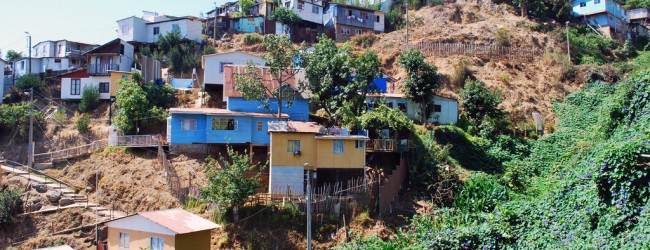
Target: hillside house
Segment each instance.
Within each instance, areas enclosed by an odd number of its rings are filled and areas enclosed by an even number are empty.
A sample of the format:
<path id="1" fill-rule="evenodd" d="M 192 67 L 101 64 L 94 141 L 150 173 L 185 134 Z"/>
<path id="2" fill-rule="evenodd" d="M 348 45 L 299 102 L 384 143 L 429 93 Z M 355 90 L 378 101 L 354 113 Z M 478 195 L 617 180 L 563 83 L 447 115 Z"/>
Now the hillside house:
<path id="1" fill-rule="evenodd" d="M 235 77 L 235 72 L 244 73 L 246 67 L 239 65 L 224 65 L 224 99 L 227 103 L 227 109 L 232 111 L 243 112 L 270 112 L 277 113 L 278 107 L 278 100 L 273 98 L 269 102 L 269 109 L 261 107 L 263 103 L 256 101 L 250 101 L 243 98 L 241 93 L 236 90 L 234 81 Z M 283 95 L 282 111 L 289 116 L 289 120 L 300 121 L 307 121 L 309 118 L 309 104 L 310 94 L 306 92 L 298 92 L 300 82 L 305 82 L 304 70 L 300 70 L 297 75 L 288 80 L 289 84 L 284 86 Z M 263 82 L 268 89 L 276 90 L 280 87 L 278 81 L 273 78 L 268 67 L 259 66 L 260 74 L 263 78 Z"/>
<path id="2" fill-rule="evenodd" d="M 61 99 L 68 100 L 81 100 L 84 88 L 94 88 L 99 90 L 99 98 L 102 100 L 108 100 L 112 97 L 115 97 L 119 86 L 118 82 L 122 79 L 132 80 L 132 72 L 114 71 L 109 71 L 107 75 L 89 75 L 87 70 L 83 69 L 60 75 L 61 81 Z"/>
<path id="3" fill-rule="evenodd" d="M 382 11 L 366 8 L 343 4 L 333 3 L 329 3 L 324 10 L 323 24 L 325 27 L 325 33 L 331 38 L 338 42 L 344 42 L 350 40 L 351 36 L 360 35 L 366 33 L 379 33 L 384 31 L 384 14 Z"/>
<path id="4" fill-rule="evenodd" d="M 139 249 L 162 250 L 184 249 L 209 250 L 211 243 L 211 231 L 221 226 L 184 210 L 178 208 L 158 211 L 142 212 L 132 215 L 111 221 L 107 223 L 108 239 L 108 249 Z"/>
<path id="5" fill-rule="evenodd" d="M 86 59 L 83 54 L 97 47 L 98 45 L 89 44 L 65 40 L 51 41 L 41 41 L 32 47 L 31 70 L 32 74 L 41 75 L 39 74 L 56 75 L 65 72 L 84 67 L 86 63 Z M 22 58 L 14 62 L 15 74 L 16 78 L 19 78 L 23 75 L 30 73 L 29 66 L 30 61 L 29 58 Z"/>
<path id="6" fill-rule="evenodd" d="M 574 0 L 572 3 L 572 11 L 574 16 L 580 18 L 583 22 L 592 26 L 605 36 L 615 39 L 624 40 L 628 38 L 628 27 L 629 19 L 624 8 L 614 0 Z"/>
<path id="7" fill-rule="evenodd" d="M 419 105 L 407 99 L 403 93 L 381 93 L 371 95 L 366 98 L 366 102 L 369 110 L 371 110 L 377 105 L 384 103 L 389 107 L 398 109 L 408 116 L 411 119 L 418 120 L 420 111 Z M 428 121 L 430 123 L 452 125 L 458 123 L 458 101 L 456 100 L 439 96 L 435 96 L 433 101 L 434 105 L 434 110 Z"/>
<path id="8" fill-rule="evenodd" d="M 0 93 L 3 97 L 4 95 L 4 88 L 7 87 L 11 87 L 11 75 L 7 75 L 7 73 L 11 73 L 10 72 L 6 70 L 7 65 L 8 63 L 0 57 Z M 0 104 L 4 103 L 3 102 L 2 98 L 0 98 Z"/>
<path id="9" fill-rule="evenodd" d="M 152 44 L 157 42 L 160 36 L 165 35 L 173 30 L 178 30 L 183 38 L 201 43 L 203 27 L 200 19 L 192 16 L 176 17 L 167 15 L 163 15 L 158 13 L 145 11 L 142 18 L 133 16 L 116 21 L 118 25 L 118 38 L 127 42 L 134 44 L 142 43 L 145 44 Z"/>
<path id="10" fill-rule="evenodd" d="M 249 33 L 268 34 L 275 32 L 275 26 L 271 26 L 264 16 L 255 14 L 255 15 L 244 16 L 242 17 L 230 18 L 230 24 L 231 30 L 237 33 Z"/>
<path id="11" fill-rule="evenodd" d="M 204 77 L 203 82 L 207 90 L 215 91 L 222 96 L 222 101 L 225 100 L 223 84 L 224 86 L 224 67 L 227 65 L 246 65 L 249 61 L 254 63 L 255 65 L 262 66 L 265 64 L 265 60 L 258 56 L 249 53 L 238 51 L 232 51 L 234 52 L 229 52 L 206 55 L 202 56 L 202 67 L 204 70 Z"/>
<path id="12" fill-rule="evenodd" d="M 85 55 L 88 59 L 87 71 L 89 76 L 109 76 L 111 71 L 119 71 L 130 72 L 134 61 L 134 46 L 125 41 L 118 38 L 85 53 Z"/>
<path id="13" fill-rule="evenodd" d="M 321 126 L 313 122 L 289 121 L 285 122 L 270 122 L 268 126 L 271 141 L 270 152 L 270 164 L 269 193 L 278 194 L 304 194 L 305 170 L 315 171 L 321 184 L 328 181 L 334 182 L 357 177 L 363 177 L 366 164 L 365 153 L 365 143 L 368 137 L 363 135 L 351 135 L 345 129 L 338 133 L 333 133 Z"/>
<path id="14" fill-rule="evenodd" d="M 645 8 L 640 8 L 627 11 L 629 17 L 630 23 L 630 28 L 636 37 L 642 36 L 649 36 L 648 30 L 650 27 L 649 11 Z"/>
<path id="15" fill-rule="evenodd" d="M 321 0 L 305 0 L 307 1 L 299 0 L 285 0 L 281 3 L 283 3 L 285 7 L 291 10 L 301 18 L 302 20 L 316 24 L 322 25 L 323 24 L 324 2 Z"/>

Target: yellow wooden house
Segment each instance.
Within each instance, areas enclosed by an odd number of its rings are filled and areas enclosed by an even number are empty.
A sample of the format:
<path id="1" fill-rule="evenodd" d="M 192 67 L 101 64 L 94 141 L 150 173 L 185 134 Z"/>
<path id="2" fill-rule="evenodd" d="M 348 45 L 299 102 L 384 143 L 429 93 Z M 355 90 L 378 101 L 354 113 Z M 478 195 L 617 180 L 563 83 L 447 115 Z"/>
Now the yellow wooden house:
<path id="1" fill-rule="evenodd" d="M 270 136 L 270 160 L 269 193 L 280 194 L 290 193 L 295 194 L 303 194 L 305 185 L 305 170 L 315 171 L 318 180 L 322 183 L 326 181 L 333 182 L 352 175 L 363 177 L 366 163 L 365 156 L 365 142 L 369 140 L 367 136 L 351 135 L 344 130 L 339 132 L 333 132 L 313 122 L 288 121 L 269 122 L 268 129 Z"/>
<path id="2" fill-rule="evenodd" d="M 110 96 L 116 96 L 117 91 L 120 87 L 119 83 L 118 85 L 119 80 L 125 79 L 131 81 L 132 79 L 132 74 L 131 72 L 113 71 L 109 71 L 110 73 L 110 86 L 109 88 L 110 92 Z"/>

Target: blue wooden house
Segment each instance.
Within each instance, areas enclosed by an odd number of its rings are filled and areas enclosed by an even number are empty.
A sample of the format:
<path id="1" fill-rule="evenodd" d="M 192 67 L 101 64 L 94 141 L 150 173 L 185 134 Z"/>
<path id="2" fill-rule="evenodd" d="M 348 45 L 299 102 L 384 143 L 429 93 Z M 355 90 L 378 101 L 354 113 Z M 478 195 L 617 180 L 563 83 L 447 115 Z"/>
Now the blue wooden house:
<path id="1" fill-rule="evenodd" d="M 608 37 L 613 38 L 626 39 L 628 34 L 628 28 L 629 18 L 625 9 L 614 0 L 574 0 L 572 3 L 572 11 L 574 16 L 580 18 L 582 22 L 588 24 L 599 31 L 602 34 Z"/>

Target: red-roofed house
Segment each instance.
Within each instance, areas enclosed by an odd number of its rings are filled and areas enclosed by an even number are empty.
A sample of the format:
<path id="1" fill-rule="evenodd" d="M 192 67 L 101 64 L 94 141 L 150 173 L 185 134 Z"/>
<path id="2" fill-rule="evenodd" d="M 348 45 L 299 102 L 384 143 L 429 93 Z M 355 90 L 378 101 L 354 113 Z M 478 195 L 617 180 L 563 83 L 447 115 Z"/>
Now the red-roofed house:
<path id="1" fill-rule="evenodd" d="M 121 218 L 107 223 L 108 229 L 108 249 L 139 249 L 162 250 L 185 249 L 202 250 L 200 249 L 210 250 L 211 230 L 221 226 L 184 210 L 178 208 L 174 209 L 156 211 L 144 212 Z"/>

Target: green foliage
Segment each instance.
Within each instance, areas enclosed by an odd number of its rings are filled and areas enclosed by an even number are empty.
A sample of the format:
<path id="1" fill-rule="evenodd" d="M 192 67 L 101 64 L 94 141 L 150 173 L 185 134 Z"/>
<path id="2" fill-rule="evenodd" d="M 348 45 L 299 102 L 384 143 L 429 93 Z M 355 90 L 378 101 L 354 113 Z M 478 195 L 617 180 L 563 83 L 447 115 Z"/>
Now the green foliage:
<path id="1" fill-rule="evenodd" d="M 35 91 L 39 91 L 43 85 L 41 80 L 38 76 L 34 75 L 22 75 L 16 82 L 14 86 L 14 88 L 21 90 L 28 90 L 32 87 Z"/>
<path id="2" fill-rule="evenodd" d="M 503 46 L 510 46 L 510 35 L 508 29 L 504 28 L 498 28 L 496 34 L 496 41 L 498 45 Z"/>
<path id="3" fill-rule="evenodd" d="M 21 214 L 23 211 L 23 206 L 22 201 L 20 195 L 20 191 L 17 189 L 10 190 L 5 190 L 0 192 L 0 226 L 5 227 L 5 228 L 11 224 L 12 224 L 17 215 Z"/>
<path id="4" fill-rule="evenodd" d="M 263 42 L 263 36 L 260 35 L 255 33 L 249 33 L 244 35 L 243 42 L 246 45 L 250 45 L 259 44 Z"/>
<path id="5" fill-rule="evenodd" d="M 424 57 L 419 50 L 409 50 L 400 55 L 398 60 L 400 67 L 404 68 L 407 74 L 407 78 L 402 88 L 402 91 L 408 99 L 418 104 L 420 112 L 420 121 L 422 124 L 426 124 L 434 107 L 435 92 L 439 84 L 439 76 L 436 67 L 430 64 L 426 63 Z"/>
<path id="6" fill-rule="evenodd" d="M 79 111 L 84 112 L 88 112 L 92 111 L 99 106 L 99 90 L 96 88 L 92 87 L 88 86 L 90 87 L 85 87 L 82 92 L 82 95 L 80 103 L 78 107 Z"/>
<path id="7" fill-rule="evenodd" d="M 203 50 L 203 55 L 208 55 L 217 53 L 217 52 L 216 48 L 212 46 L 208 46 L 206 45 Z"/>
<path id="8" fill-rule="evenodd" d="M 56 112 L 53 115 L 53 119 L 60 123 L 64 123 L 68 122 L 67 117 L 67 115 L 65 109 L 61 108 L 58 108 Z"/>
<path id="9" fill-rule="evenodd" d="M 532 0 L 513 0 L 513 2 L 517 8 L 518 7 L 521 12 L 522 16 L 531 16 L 536 18 L 545 19 L 551 19 L 562 22 L 570 19 L 572 11 L 572 6 L 571 1 L 557 0 L 546 0 L 542 1 Z"/>
<path id="10" fill-rule="evenodd" d="M 78 117 L 75 123 L 75 126 L 77 130 L 80 134 L 84 134 L 88 132 L 89 130 L 89 125 L 90 121 L 89 117 L 85 115 L 82 115 Z"/>
<path id="11" fill-rule="evenodd" d="M 23 57 L 22 52 L 17 52 L 13 50 L 8 50 L 5 56 L 5 60 L 9 62 L 12 62 L 17 60 Z"/>
<path id="12" fill-rule="evenodd" d="M 354 36 L 351 40 L 354 45 L 363 48 L 368 48 L 372 46 L 379 38 L 373 34 L 369 33 L 365 33 L 363 34 Z"/>
<path id="13" fill-rule="evenodd" d="M 220 156 L 223 167 L 215 159 L 208 158 L 205 167 L 205 171 L 208 177 L 209 182 L 209 186 L 201 191 L 201 196 L 209 202 L 217 203 L 225 207 L 241 207 L 247 200 L 250 196 L 255 194 L 257 189 L 261 188 L 261 183 L 259 177 L 259 172 L 256 176 L 250 177 L 246 177 L 246 173 L 257 166 L 251 164 L 247 153 L 241 154 L 235 151 L 229 146 L 227 150 L 228 158 Z"/>
<path id="14" fill-rule="evenodd" d="M 612 51 L 618 46 L 616 41 L 605 38 L 596 33 L 585 26 L 580 26 L 575 28 L 569 28 L 569 38 L 572 50 L 572 56 L 577 64 L 603 64 L 611 60 L 612 56 Z M 558 29 L 558 34 L 561 32 Z"/>
<path id="15" fill-rule="evenodd" d="M 393 131 L 409 131 L 413 130 L 413 124 L 411 120 L 402 112 L 396 109 L 390 108 L 387 106 L 382 104 L 377 107 L 371 111 L 363 114 L 360 118 L 360 123 L 361 127 L 368 129 L 374 130 L 389 129 Z"/>
<path id="16" fill-rule="evenodd" d="M 393 5 L 388 13 L 386 13 L 385 18 L 385 28 L 387 32 L 397 30 L 402 28 L 405 24 L 405 19 L 403 16 L 403 9 L 398 5 Z"/>
<path id="17" fill-rule="evenodd" d="M 462 59 L 453 65 L 453 72 L 451 76 L 450 77 L 451 82 L 455 85 L 458 86 L 462 86 L 463 83 L 470 77 L 472 73 L 469 67 L 471 65 L 471 61 L 467 59 Z"/>
<path id="18" fill-rule="evenodd" d="M 251 14 L 251 8 L 256 4 L 255 0 L 239 0 L 238 3 L 243 13 L 243 14 L 247 15 Z"/>
<path id="19" fill-rule="evenodd" d="M 156 106 L 162 108 L 170 108 L 174 104 L 176 100 L 175 95 L 175 89 L 171 86 L 167 84 L 163 84 L 159 85 L 153 82 L 149 82 L 149 83 L 142 85 L 142 88 L 146 94 L 146 98 L 150 105 Z"/>
<path id="20" fill-rule="evenodd" d="M 491 213 L 496 207 L 496 206 L 508 200 L 508 189 L 492 176 L 484 174 L 472 174 L 469 179 L 464 182 L 462 186 L 458 186 L 454 200 L 453 206 L 467 210 L 471 213 L 477 213 L 484 212 Z"/>
<path id="21" fill-rule="evenodd" d="M 302 19 L 292 10 L 285 7 L 276 7 L 272 12 L 270 16 L 269 15 L 269 19 L 274 20 L 285 25 L 290 29 L 286 32 L 288 32 L 292 33 L 296 27 L 302 23 Z"/>
<path id="22" fill-rule="evenodd" d="M 17 131 L 19 138 L 26 138 L 29 132 L 30 108 L 30 102 L 20 102 L 22 103 L 10 104 L 0 104 L 0 127 L 3 131 L 12 132 Z M 34 111 L 34 126 L 37 126 L 37 124 L 45 124 L 43 114 L 35 106 Z"/>
<path id="23" fill-rule="evenodd" d="M 650 0 L 617 0 L 617 2 L 621 3 L 626 10 L 629 10 L 639 8 L 649 8 L 650 10 Z"/>
<path id="24" fill-rule="evenodd" d="M 459 94 L 461 98 L 461 103 L 463 110 L 474 123 L 474 124 L 481 125 L 485 119 L 489 117 L 496 118 L 500 116 L 502 112 L 498 107 L 502 100 L 499 91 L 490 91 L 485 84 L 479 81 L 467 80 L 463 89 Z"/>
<path id="25" fill-rule="evenodd" d="M 171 72 L 175 74 L 182 74 L 182 73 L 190 70 L 198 64 L 199 58 L 195 53 L 194 48 L 197 44 L 193 41 L 184 41 L 182 36 L 180 30 L 173 30 L 159 37 L 157 44 L 159 50 L 155 52 L 154 57 L 163 62 L 169 64 Z"/>
<path id="26" fill-rule="evenodd" d="M 114 118 L 114 123 L 126 134 L 127 134 L 134 130 L 137 121 L 141 125 L 145 125 L 150 121 L 146 119 L 149 115 L 149 103 L 146 96 L 146 93 L 140 86 L 133 82 L 124 80 L 120 80 L 119 85 L 121 86 L 117 92 L 115 106 L 117 113 Z"/>

